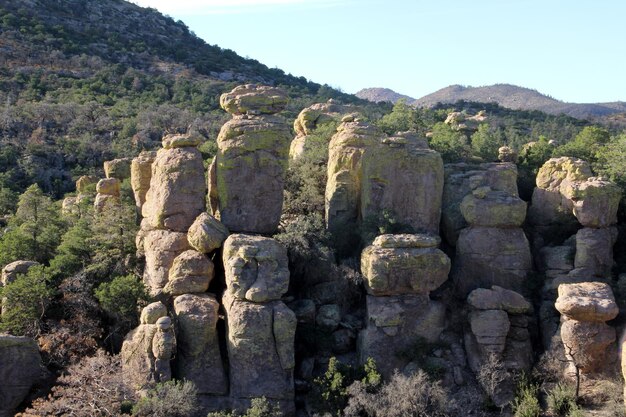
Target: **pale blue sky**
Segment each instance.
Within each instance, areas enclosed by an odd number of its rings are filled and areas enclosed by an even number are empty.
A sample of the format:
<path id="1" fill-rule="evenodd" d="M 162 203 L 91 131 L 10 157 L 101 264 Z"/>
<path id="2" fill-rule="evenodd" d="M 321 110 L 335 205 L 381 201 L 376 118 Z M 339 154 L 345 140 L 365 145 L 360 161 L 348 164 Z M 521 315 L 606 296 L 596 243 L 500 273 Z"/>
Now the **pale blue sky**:
<path id="1" fill-rule="evenodd" d="M 199 36 L 205 40 L 289 73 L 320 83 L 326 83 L 351 94 L 365 87 L 387 87 L 404 94 L 417 98 L 452 84 L 479 86 L 497 83 L 509 83 L 531 88 L 567 102 L 589 102 L 626 101 L 626 0 L 476 0 L 472 1 L 374 0 L 133 0 L 137 4 L 153 7 L 185 23 Z"/>

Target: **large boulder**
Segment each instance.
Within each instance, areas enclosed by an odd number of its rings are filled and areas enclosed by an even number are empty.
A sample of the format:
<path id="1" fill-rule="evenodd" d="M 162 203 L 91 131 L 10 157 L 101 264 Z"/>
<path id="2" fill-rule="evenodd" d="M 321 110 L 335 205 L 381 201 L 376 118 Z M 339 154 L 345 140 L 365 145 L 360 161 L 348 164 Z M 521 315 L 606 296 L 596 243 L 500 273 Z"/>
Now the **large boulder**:
<path id="1" fill-rule="evenodd" d="M 115 178 L 121 181 L 131 176 L 131 158 L 121 158 L 104 162 L 104 169 L 106 178 Z"/>
<path id="2" fill-rule="evenodd" d="M 253 398 L 263 396 L 271 400 L 282 400 L 293 401 L 294 395 L 293 369 L 295 365 L 294 350 L 294 341 L 297 322 L 295 314 L 281 301 L 273 301 L 266 303 L 257 303 L 236 299 L 228 292 L 223 299 L 227 323 L 227 342 L 230 371 L 230 396 L 234 398 Z"/>
<path id="3" fill-rule="evenodd" d="M 532 260 L 529 243 L 522 229 L 518 228 L 507 229 L 480 227 L 469 227 L 462 230 L 459 236 L 456 247 L 457 257 L 452 276 L 459 294 L 464 297 L 472 290 L 479 287 L 490 287 L 494 285 L 520 292 L 525 291 L 527 274 L 532 270 Z"/>
<path id="4" fill-rule="evenodd" d="M 363 219 L 379 215 L 385 210 L 391 211 L 397 221 L 406 224 L 416 231 L 438 234 L 441 214 L 441 204 L 444 176 L 442 159 L 438 152 L 423 147 L 423 141 L 409 135 L 403 136 L 384 138 L 373 147 L 365 152 L 362 159 L 360 214 Z"/>
<path id="5" fill-rule="evenodd" d="M 205 209 L 205 185 L 203 159 L 201 153 L 194 147 L 183 147 L 179 148 L 160 149 L 152 165 L 152 174 L 149 188 L 146 194 L 146 200 L 142 208 L 142 214 L 152 228 L 159 229 L 167 229 L 178 232 L 186 232 L 196 218 Z"/>
<path id="6" fill-rule="evenodd" d="M 504 310 L 477 310 L 470 313 L 469 319 L 471 331 L 484 352 L 488 354 L 502 354 L 505 348 L 506 338 L 510 328 L 510 323 L 508 315 Z"/>
<path id="7" fill-rule="evenodd" d="M 602 277 L 607 278 L 611 276 L 611 271 L 613 267 L 613 247 L 617 239 L 617 228 L 611 227 L 598 229 L 585 227 L 579 230 L 576 235 L 576 249 L 574 261 L 574 265 L 576 269 L 582 269 L 589 276 Z"/>
<path id="8" fill-rule="evenodd" d="M 15 336 L 4 334 L 0 334 L 0 417 L 9 417 L 14 415 L 15 408 L 25 399 L 33 385 L 41 379 L 42 371 L 43 367 L 41 363 L 41 359 L 36 341 L 32 338 Z"/>
<path id="9" fill-rule="evenodd" d="M 132 160 L 130 169 L 131 173 L 131 185 L 134 194 L 137 210 L 140 215 L 141 209 L 146 200 L 146 195 L 150 187 L 150 183 L 152 174 L 152 164 L 156 157 L 156 152 L 144 151 Z"/>
<path id="10" fill-rule="evenodd" d="M 193 248 L 202 253 L 209 253 L 222 246 L 223 243 L 229 235 L 229 231 L 221 222 L 211 215 L 203 211 L 196 219 L 187 232 L 188 242 Z"/>
<path id="11" fill-rule="evenodd" d="M 617 223 L 617 213 L 621 197 L 621 189 L 617 184 L 602 178 L 590 177 L 586 181 L 573 183 L 566 191 L 566 196 L 572 199 L 573 203 L 573 213 L 581 224 L 585 227 L 601 228 L 611 226 Z"/>
<path id="12" fill-rule="evenodd" d="M 276 232 L 280 219 L 283 201 L 284 178 L 288 160 L 288 152 L 291 136 L 289 127 L 281 117 L 268 115 L 266 116 L 237 116 L 224 124 L 217 138 L 218 151 L 209 173 L 211 207 L 217 207 L 220 221 L 232 232 L 256 233 L 269 234 Z"/>
<path id="13" fill-rule="evenodd" d="M 523 224 L 526 216 L 526 203 L 518 197 L 502 191 L 493 191 L 489 186 L 476 188 L 472 193 L 465 196 L 462 201 L 460 207 L 461 212 L 467 223 L 473 226 L 478 226 L 504 228 L 519 227 Z"/>
<path id="14" fill-rule="evenodd" d="M 248 84 L 235 87 L 231 92 L 222 94 L 220 98 L 220 106 L 229 113 L 235 115 L 240 115 L 247 114 L 252 115 L 277 113 L 285 109 L 288 101 L 288 96 L 284 91 L 278 88 L 253 84 Z"/>
<path id="15" fill-rule="evenodd" d="M 283 245 L 274 239 L 258 236 L 239 234 L 233 234 L 225 241 L 223 249 L 223 261 L 226 277 L 227 293 L 235 299 L 240 300 L 246 300 L 259 303 L 277 300 L 287 291 L 289 284 L 289 275 L 287 251 Z"/>
<path id="16" fill-rule="evenodd" d="M 613 319 L 619 314 L 619 309 L 617 305 L 611 288 L 608 284 L 601 282 L 581 282 L 583 283 L 561 284 L 558 288 L 558 297 L 555 304 L 555 308 L 562 314 L 573 320 L 593 322 L 605 322 Z"/>
<path id="17" fill-rule="evenodd" d="M 444 327 L 445 321 L 445 305 L 431 300 L 427 295 L 399 295 L 382 297 L 366 295 L 367 327 L 359 333 L 357 344 L 357 351 L 360 363 L 364 363 L 370 357 L 376 361 L 377 367 L 383 376 L 390 377 L 396 369 L 402 370 L 410 360 L 403 354 L 417 342 L 422 339 L 430 343 L 436 342 Z"/>
<path id="18" fill-rule="evenodd" d="M 447 254 L 436 248 L 440 239 L 427 235 L 381 235 L 374 240 L 373 244 L 364 249 L 361 256 L 361 270 L 364 276 L 366 289 L 369 294 L 379 296 L 410 294 L 427 294 L 437 288 L 447 280 L 451 264 Z"/>
<path id="19" fill-rule="evenodd" d="M 88 193 L 91 186 L 96 184 L 99 180 L 98 176 L 88 175 L 83 175 L 77 179 L 76 184 L 76 191 L 80 194 Z"/>
<path id="20" fill-rule="evenodd" d="M 174 374 L 177 378 L 192 381 L 200 394 L 225 395 L 228 391 L 228 381 L 220 351 L 217 328 L 219 303 L 211 294 L 185 294 L 175 298 L 173 306 L 175 315 L 178 325 L 178 337 L 177 356 L 174 369 Z"/>
<path id="21" fill-rule="evenodd" d="M 325 193 L 325 201 L 326 223 L 330 229 L 349 225 L 357 220 L 361 201 L 362 167 L 362 158 L 366 149 L 377 144 L 384 134 L 373 126 L 354 118 L 350 118 L 338 126 L 337 132 L 331 139 L 329 146 L 329 158 L 327 167 L 328 177 Z"/>
<path id="22" fill-rule="evenodd" d="M 145 233 L 143 239 L 143 244 L 146 262 L 144 271 L 143 280 L 149 290 L 150 294 L 154 296 L 161 294 L 164 286 L 168 283 L 170 270 L 176 257 L 190 248 L 187 239 L 186 233 L 175 232 L 164 230 L 150 230 Z"/>
<path id="23" fill-rule="evenodd" d="M 25 260 L 20 260 L 9 263 L 2 270 L 1 278 L 1 282 L 2 286 L 7 285 L 15 281 L 20 274 L 27 274 L 30 268 L 39 264 L 38 262 Z"/>
<path id="24" fill-rule="evenodd" d="M 448 114 L 446 120 L 443 122 L 451 127 L 450 128 L 456 131 L 459 131 L 469 136 L 470 135 L 478 130 L 479 125 L 487 120 L 486 112 L 483 110 L 472 116 L 469 115 L 464 112 L 452 112 Z"/>
<path id="25" fill-rule="evenodd" d="M 96 193 L 100 194 L 120 197 L 120 192 L 121 184 L 119 179 L 115 178 L 103 178 L 105 179 L 100 179 L 96 185 Z"/>
<path id="26" fill-rule="evenodd" d="M 509 196 L 518 197 L 517 180 L 517 166 L 512 163 L 491 163 L 477 164 L 459 163 L 457 164 L 446 164 L 444 168 L 445 179 L 443 191 L 441 225 L 443 236 L 449 244 L 455 245 L 461 230 L 467 227 L 468 223 L 461 212 L 461 204 L 464 198 L 474 190 L 483 187 L 488 187 L 495 192 L 502 192 Z"/>
<path id="27" fill-rule="evenodd" d="M 214 276 L 214 263 L 203 254 L 194 250 L 188 250 L 183 252 L 175 258 L 168 273 L 168 281 L 163 290 L 164 293 L 175 296 L 190 293 L 201 293 L 206 292 Z"/>
<path id="28" fill-rule="evenodd" d="M 514 291 L 508 290 L 494 285 L 490 289 L 482 288 L 478 288 L 474 290 L 468 295 L 467 302 L 472 308 L 479 310 L 502 310 L 509 314 L 524 314 L 532 311 L 532 306 L 522 295 Z"/>

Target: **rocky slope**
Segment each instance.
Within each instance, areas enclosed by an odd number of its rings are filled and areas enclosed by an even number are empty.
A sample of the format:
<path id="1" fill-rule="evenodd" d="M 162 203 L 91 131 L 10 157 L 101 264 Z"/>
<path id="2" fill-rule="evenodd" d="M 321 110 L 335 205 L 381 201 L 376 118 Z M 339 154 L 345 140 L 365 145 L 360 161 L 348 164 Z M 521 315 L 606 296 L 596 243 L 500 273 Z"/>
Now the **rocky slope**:
<path id="1" fill-rule="evenodd" d="M 484 103 L 494 102 L 504 107 L 519 110 L 539 110 L 551 114 L 564 114 L 578 118 L 606 116 L 613 114 L 626 112 L 626 103 L 622 102 L 600 103 L 566 103 L 545 95 L 533 90 L 508 84 L 497 84 L 492 86 L 468 87 L 457 85 L 452 85 L 425 96 L 417 99 L 397 93 L 392 90 L 384 88 L 367 88 L 355 93 L 358 97 L 376 102 L 387 101 L 395 102 L 401 99 L 406 99 L 408 103 L 421 107 L 431 107 L 439 103 L 455 103 L 460 100 Z"/>

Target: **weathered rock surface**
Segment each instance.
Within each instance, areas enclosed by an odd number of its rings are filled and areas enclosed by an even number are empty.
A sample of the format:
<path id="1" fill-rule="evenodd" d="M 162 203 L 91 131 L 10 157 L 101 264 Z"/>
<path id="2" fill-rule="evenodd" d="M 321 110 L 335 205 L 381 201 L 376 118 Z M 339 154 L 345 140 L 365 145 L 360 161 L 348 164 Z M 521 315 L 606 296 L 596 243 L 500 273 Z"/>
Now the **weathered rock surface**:
<path id="1" fill-rule="evenodd" d="M 379 296 L 409 294 L 427 294 L 437 288 L 447 280 L 450 269 L 450 259 L 440 250 L 435 247 L 439 240 L 427 235 L 382 235 L 377 238 L 372 245 L 364 249 L 361 256 L 361 269 L 365 279 L 365 284 L 368 294 Z"/>
<path id="2" fill-rule="evenodd" d="M 152 174 L 150 182 L 150 187 L 146 195 L 146 200 L 142 208 L 142 214 L 152 228 L 159 229 L 167 229 L 179 232 L 185 232 L 205 207 L 205 186 L 203 160 L 199 151 L 193 147 L 185 147 L 181 148 L 160 149 L 152 165 Z"/>
<path id="3" fill-rule="evenodd" d="M 472 290 L 479 287 L 488 287 L 496 285 L 519 292 L 524 288 L 527 275 L 532 269 L 532 261 L 529 244 L 522 229 L 518 228 L 507 229 L 478 227 L 469 227 L 462 230 L 457 241 L 457 256 L 453 274 L 455 284 L 460 295 L 465 296 Z"/>
<path id="4" fill-rule="evenodd" d="M 131 185 L 134 195 L 138 213 L 141 214 L 141 209 L 146 199 L 146 195 L 150 186 L 150 182 L 152 174 L 152 164 L 156 157 L 156 152 L 143 151 L 137 157 L 132 160 L 130 169 L 131 173 Z"/>
<path id="5" fill-rule="evenodd" d="M 574 320 L 594 322 L 604 322 L 614 319 L 620 311 L 615 301 L 612 290 L 608 284 L 600 282 L 581 282 L 583 283 L 561 284 L 558 288 L 558 297 L 555 304 L 555 308 L 561 313 Z"/>
<path id="6" fill-rule="evenodd" d="M 67 215 L 76 214 L 78 211 L 77 203 L 78 198 L 76 197 L 65 197 L 62 202 L 61 211 L 62 215 Z"/>
<path id="7" fill-rule="evenodd" d="M 517 163 L 518 159 L 518 154 L 511 147 L 507 146 L 503 146 L 498 149 L 498 160 L 502 162 L 508 162 Z"/>
<path id="8" fill-rule="evenodd" d="M 106 178 L 115 178 L 121 181 L 131 176 L 131 158 L 121 158 L 108 161 L 105 161 L 103 165 Z"/>
<path id="9" fill-rule="evenodd" d="M 100 179 L 96 176 L 86 175 L 79 177 L 77 181 L 76 182 L 76 190 L 79 194 L 86 193 L 89 191 L 89 187 L 92 185 L 96 184 L 99 180 Z"/>
<path id="10" fill-rule="evenodd" d="M 510 328 L 510 324 L 508 314 L 502 310 L 479 310 L 471 312 L 469 319 L 472 332 L 480 346 L 486 353 L 495 354 L 502 354 L 505 348 L 506 338 Z"/>
<path id="11" fill-rule="evenodd" d="M 288 152 L 291 135 L 288 126 L 283 119 L 276 116 L 236 116 L 223 126 L 217 139 L 218 149 L 214 164 L 214 178 L 209 178 L 211 206 L 218 206 L 219 220 L 232 232 L 238 232 L 270 234 L 276 232 L 280 219 L 283 201 L 284 177 L 288 160 Z"/>
<path id="12" fill-rule="evenodd" d="M 448 114 L 446 119 L 444 123 L 449 125 L 453 130 L 459 131 L 469 135 L 478 130 L 479 125 L 487 120 L 486 111 L 479 111 L 475 116 L 470 116 L 463 112 L 452 112 Z"/>
<path id="13" fill-rule="evenodd" d="M 174 298 L 174 312 L 178 325 L 178 335 L 177 356 L 174 371 L 175 376 L 179 379 L 185 379 L 193 382 L 200 394 L 225 395 L 228 391 L 228 382 L 220 350 L 217 330 L 218 312 L 219 304 L 213 296 L 208 294 L 186 294 Z"/>
<path id="14" fill-rule="evenodd" d="M 28 337 L 21 337 L 4 334 L 0 334 L 0 417 L 9 417 L 14 415 L 14 409 L 25 399 L 33 385 L 40 380 L 42 369 L 41 359 L 36 341 Z"/>
<path id="15" fill-rule="evenodd" d="M 239 234 L 233 234 L 225 241 L 223 249 L 223 260 L 226 277 L 227 291 L 236 300 L 247 300 L 260 303 L 279 299 L 287 291 L 289 283 L 289 275 L 287 251 L 283 245 L 274 239 L 258 236 Z"/>
<path id="16" fill-rule="evenodd" d="M 157 370 L 155 353 L 153 347 L 153 343 L 155 336 L 159 330 L 156 323 L 162 318 L 166 317 L 166 310 L 157 304 L 151 304 L 147 312 L 142 312 L 142 323 L 126 335 L 120 354 L 122 361 L 122 372 L 124 381 L 128 386 L 137 391 L 151 388 L 155 383 L 160 382 L 159 371 L 164 372 L 164 362 L 160 361 L 161 369 Z M 156 316 L 163 313 L 161 317 Z"/>
<path id="17" fill-rule="evenodd" d="M 229 231 L 221 222 L 211 215 L 203 211 L 196 219 L 190 227 L 187 233 L 189 245 L 199 252 L 204 253 L 209 253 L 222 246 L 223 243 L 229 235 Z"/>
<path id="18" fill-rule="evenodd" d="M 416 231 L 438 234 L 441 214 L 441 204 L 444 176 L 442 159 L 438 152 L 425 148 L 417 138 L 407 136 L 384 138 L 363 154 L 361 183 L 360 214 L 363 219 L 381 214 L 385 210 L 391 211 L 398 222 L 409 225 Z"/>
<path id="19" fill-rule="evenodd" d="M 264 396 L 269 399 L 284 400 L 294 400 L 294 391 L 293 370 L 295 365 L 294 352 L 294 340 L 297 321 L 294 313 L 279 300 L 261 304 L 235 299 L 228 292 L 224 297 L 228 334 L 227 342 L 230 368 L 230 395 L 234 398 L 251 398 Z"/>
<path id="20" fill-rule="evenodd" d="M 214 263 L 203 254 L 194 250 L 188 250 L 183 252 L 175 258 L 168 273 L 168 281 L 162 292 L 172 295 L 180 295 L 190 293 L 199 293 L 206 292 L 214 276 Z"/>
<path id="21" fill-rule="evenodd" d="M 480 310 L 502 310 L 510 314 L 523 314 L 531 312 L 532 308 L 531 304 L 519 293 L 493 285 L 491 289 L 479 288 L 475 289 L 468 295 L 467 302 L 471 307 Z"/>
<path id="22" fill-rule="evenodd" d="M 357 220 L 361 196 L 361 187 L 363 175 L 362 170 L 362 158 L 366 149 L 375 145 L 385 135 L 372 125 L 358 121 L 346 121 L 339 125 L 337 132 L 331 139 L 329 146 L 328 177 L 325 194 L 325 208 L 327 225 L 331 229 L 347 225 Z"/>
<path id="23" fill-rule="evenodd" d="M 401 353 L 406 350 L 420 338 L 432 343 L 438 340 L 440 334 L 444 327 L 445 315 L 445 305 L 431 300 L 425 295 L 402 295 L 383 297 L 367 295 L 366 301 L 367 315 L 368 319 L 366 328 L 359 333 L 357 344 L 357 352 L 359 356 L 359 361 L 364 364 L 368 357 L 375 359 L 379 372 L 387 378 L 393 374 L 394 369 L 403 369 L 409 361 Z"/>
<path id="24" fill-rule="evenodd" d="M 1 278 L 1 282 L 2 286 L 7 285 L 15 281 L 20 274 L 27 274 L 30 268 L 39 264 L 38 262 L 25 260 L 20 260 L 9 263 L 2 270 Z"/>
<path id="25" fill-rule="evenodd" d="M 99 180 L 96 186 L 96 193 L 113 196 L 120 196 L 120 181 L 116 178 L 106 178 Z"/>
<path id="26" fill-rule="evenodd" d="M 190 134 L 171 134 L 166 136 L 162 140 L 162 145 L 164 149 L 180 148 L 189 147 L 197 147 L 202 141 L 201 137 L 196 135 Z"/>
<path id="27" fill-rule="evenodd" d="M 156 324 L 157 320 L 162 317 L 167 316 L 167 307 L 161 302 L 153 302 L 142 309 L 140 317 L 140 324 Z"/>
<path id="28" fill-rule="evenodd" d="M 187 239 L 186 233 L 174 232 L 163 230 L 152 230 L 146 232 L 144 238 L 144 250 L 146 261 L 143 278 L 144 282 L 148 288 L 151 295 L 155 296 L 161 293 L 164 286 L 168 283 L 169 273 L 175 258 L 183 252 L 190 249 Z"/>
<path id="29" fill-rule="evenodd" d="M 288 101 L 288 96 L 283 90 L 274 87 L 251 84 L 237 86 L 231 92 L 222 94 L 220 98 L 220 106 L 229 113 L 235 115 L 249 114 L 253 115 L 258 114 L 272 114 L 277 113 L 285 109 Z"/>
<path id="30" fill-rule="evenodd" d="M 576 249 L 574 261 L 574 267 L 583 269 L 588 276 L 602 277 L 606 278 L 611 276 L 611 271 L 614 263 L 613 256 L 613 247 L 617 239 L 617 229 L 613 227 L 597 229 L 585 227 L 579 230 L 576 235 Z"/>
<path id="31" fill-rule="evenodd" d="M 503 228 L 520 227 L 524 222 L 526 215 L 526 203 L 518 197 L 502 191 L 494 191 L 489 187 L 479 187 L 470 194 L 466 195 L 461 202 L 460 209 L 463 216 L 468 223 L 473 226 L 477 226 Z"/>
<path id="32" fill-rule="evenodd" d="M 567 196 L 573 200 L 573 213 L 581 224 L 585 227 L 601 228 L 611 226 L 617 223 L 617 212 L 621 196 L 621 191 L 618 185 L 610 181 L 601 178 L 591 177 L 584 182 L 572 184 L 570 189 L 567 190 Z"/>
<path id="33" fill-rule="evenodd" d="M 460 231 L 469 225 L 461 212 L 461 204 L 464 198 L 474 190 L 483 187 L 487 187 L 496 192 L 503 192 L 512 197 L 518 197 L 517 182 L 517 167 L 512 163 L 491 163 L 477 164 L 460 163 L 456 164 L 446 164 L 444 168 L 445 178 L 443 192 L 441 225 L 443 238 L 452 245 L 456 244 Z"/>

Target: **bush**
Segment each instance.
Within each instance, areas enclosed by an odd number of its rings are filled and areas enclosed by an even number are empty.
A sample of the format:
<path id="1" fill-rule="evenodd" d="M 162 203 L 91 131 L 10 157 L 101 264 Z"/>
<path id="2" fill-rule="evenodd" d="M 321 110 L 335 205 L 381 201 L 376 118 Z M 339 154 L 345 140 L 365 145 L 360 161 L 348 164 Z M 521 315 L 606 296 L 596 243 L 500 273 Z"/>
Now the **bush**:
<path id="1" fill-rule="evenodd" d="M 157 384 L 155 388 L 147 392 L 146 396 L 140 399 L 133 408 L 132 413 L 136 416 L 165 417 L 187 417 L 192 415 L 198 411 L 198 405 L 196 397 L 197 393 L 197 389 L 193 383 L 189 381 L 168 381 L 168 382 Z"/>
<path id="2" fill-rule="evenodd" d="M 361 237 L 365 245 L 369 245 L 378 236 L 384 234 L 416 233 L 416 231 L 409 225 L 398 221 L 394 212 L 389 209 L 383 209 L 382 212 L 375 215 L 370 215 L 364 218 L 361 227 Z"/>
<path id="3" fill-rule="evenodd" d="M 136 322 L 137 310 L 137 304 L 139 300 L 148 300 L 149 298 L 144 283 L 132 274 L 127 275 L 114 278 L 111 282 L 102 283 L 95 291 L 95 296 L 98 300 L 102 308 L 110 315 L 120 321 Z"/>
<path id="4" fill-rule="evenodd" d="M 562 383 L 558 383 L 554 387 L 547 395 L 548 410 L 558 416 L 569 416 L 572 411 L 578 409 L 578 405 L 576 403 L 575 388 L 569 385 Z"/>
<path id="5" fill-rule="evenodd" d="M 538 386 L 529 381 L 526 377 L 522 377 L 518 385 L 518 391 L 513 403 L 514 417 L 539 417 L 541 414 L 541 409 L 538 398 Z"/>
<path id="6" fill-rule="evenodd" d="M 5 331 L 15 335 L 23 335 L 34 336 L 39 334 L 41 321 L 45 310 L 53 295 L 53 291 L 47 287 L 46 278 L 46 269 L 42 266 L 32 266 L 26 275 L 20 276 L 13 282 L 0 289 L 0 299 L 2 299 L 2 315 L 0 323 L 0 331 Z"/>
<path id="7" fill-rule="evenodd" d="M 493 401 L 496 394 L 502 383 L 511 378 L 512 376 L 505 367 L 503 362 L 494 354 L 490 354 L 477 373 L 477 379 L 490 400 Z"/>
<path id="8" fill-rule="evenodd" d="M 375 386 L 376 390 L 362 381 L 355 382 L 348 388 L 349 402 L 344 411 L 346 417 L 427 417 L 448 416 L 447 409 L 450 401 L 446 393 L 439 383 L 431 381 L 425 372 L 419 370 L 415 374 L 408 376 L 396 372 L 388 383 Z"/>
<path id="9" fill-rule="evenodd" d="M 264 397 L 252 398 L 250 408 L 243 414 L 235 412 L 226 412 L 224 411 L 209 413 L 207 417 L 282 417 L 283 414 L 278 405 L 273 405 Z"/>

